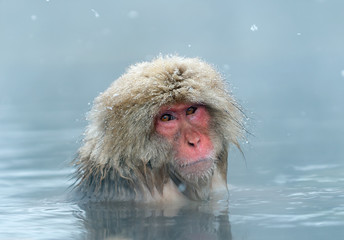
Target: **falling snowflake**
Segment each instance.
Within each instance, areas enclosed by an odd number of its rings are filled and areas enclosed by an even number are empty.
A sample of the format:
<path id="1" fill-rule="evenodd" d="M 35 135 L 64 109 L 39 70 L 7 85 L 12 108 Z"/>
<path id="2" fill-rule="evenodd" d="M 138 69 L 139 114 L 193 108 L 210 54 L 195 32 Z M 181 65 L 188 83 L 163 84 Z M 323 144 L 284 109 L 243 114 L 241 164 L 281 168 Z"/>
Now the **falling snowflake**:
<path id="1" fill-rule="evenodd" d="M 258 31 L 258 27 L 254 24 L 253 24 L 250 29 L 250 30 L 254 32 L 254 31 Z"/>
<path id="2" fill-rule="evenodd" d="M 137 11 L 133 10 L 132 10 L 128 13 L 128 17 L 132 19 L 133 19 L 137 18 L 139 14 L 138 13 Z"/>
<path id="3" fill-rule="evenodd" d="M 95 17 L 98 18 L 101 16 L 99 14 L 96 10 L 92 9 L 91 10 L 94 14 Z"/>

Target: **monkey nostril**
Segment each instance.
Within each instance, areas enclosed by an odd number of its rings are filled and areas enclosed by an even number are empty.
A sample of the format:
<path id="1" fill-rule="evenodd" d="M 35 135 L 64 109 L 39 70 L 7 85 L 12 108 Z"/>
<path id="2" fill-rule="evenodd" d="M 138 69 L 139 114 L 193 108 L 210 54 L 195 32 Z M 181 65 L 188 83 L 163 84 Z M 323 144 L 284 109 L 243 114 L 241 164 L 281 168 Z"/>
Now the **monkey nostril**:
<path id="1" fill-rule="evenodd" d="M 200 143 L 200 139 L 198 138 L 196 139 L 188 140 L 187 143 L 190 147 L 198 147 L 199 143 Z"/>
<path id="2" fill-rule="evenodd" d="M 186 141 L 187 145 L 194 148 L 194 147 L 198 147 L 200 143 L 201 139 L 198 135 L 193 133 L 194 134 L 186 134 L 185 139 L 185 143 Z"/>

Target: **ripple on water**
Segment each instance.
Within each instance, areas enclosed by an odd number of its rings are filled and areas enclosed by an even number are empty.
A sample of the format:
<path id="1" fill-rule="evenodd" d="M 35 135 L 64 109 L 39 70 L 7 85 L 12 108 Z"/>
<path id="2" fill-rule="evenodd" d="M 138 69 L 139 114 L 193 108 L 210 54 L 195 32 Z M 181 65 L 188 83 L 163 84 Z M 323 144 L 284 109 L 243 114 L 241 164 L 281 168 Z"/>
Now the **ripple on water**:
<path id="1" fill-rule="evenodd" d="M 285 186 L 281 188 L 275 187 L 256 189 L 251 188 L 230 186 L 231 197 L 230 198 L 230 220 L 232 224 L 252 224 L 269 228 L 312 227 L 329 227 L 344 226 L 344 207 L 343 188 L 337 187 L 295 187 Z"/>

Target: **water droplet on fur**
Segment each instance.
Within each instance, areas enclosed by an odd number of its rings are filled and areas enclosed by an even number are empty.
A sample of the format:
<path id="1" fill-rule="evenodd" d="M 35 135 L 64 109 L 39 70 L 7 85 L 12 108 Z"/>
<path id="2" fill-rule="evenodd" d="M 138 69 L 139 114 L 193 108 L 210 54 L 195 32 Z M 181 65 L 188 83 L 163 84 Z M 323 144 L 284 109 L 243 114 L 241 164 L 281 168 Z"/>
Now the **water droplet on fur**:
<path id="1" fill-rule="evenodd" d="M 186 188 L 185 184 L 182 183 L 178 185 L 178 188 L 180 192 L 184 192 L 186 189 Z"/>

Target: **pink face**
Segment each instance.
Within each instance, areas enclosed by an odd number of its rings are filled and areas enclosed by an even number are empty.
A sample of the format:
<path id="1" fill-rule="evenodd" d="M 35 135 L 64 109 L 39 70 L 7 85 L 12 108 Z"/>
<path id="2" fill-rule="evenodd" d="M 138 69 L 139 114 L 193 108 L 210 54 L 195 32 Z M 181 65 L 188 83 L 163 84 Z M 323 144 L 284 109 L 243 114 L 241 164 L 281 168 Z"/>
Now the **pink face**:
<path id="1" fill-rule="evenodd" d="M 212 155 L 214 147 L 209 135 L 209 126 L 210 116 L 205 106 L 197 104 L 174 104 L 176 105 L 162 107 L 157 117 L 155 126 L 157 133 L 166 138 L 172 145 L 176 153 L 175 159 L 177 160 L 176 164 L 182 172 L 188 174 L 190 173 L 197 174 L 207 170 L 213 165 Z"/>

